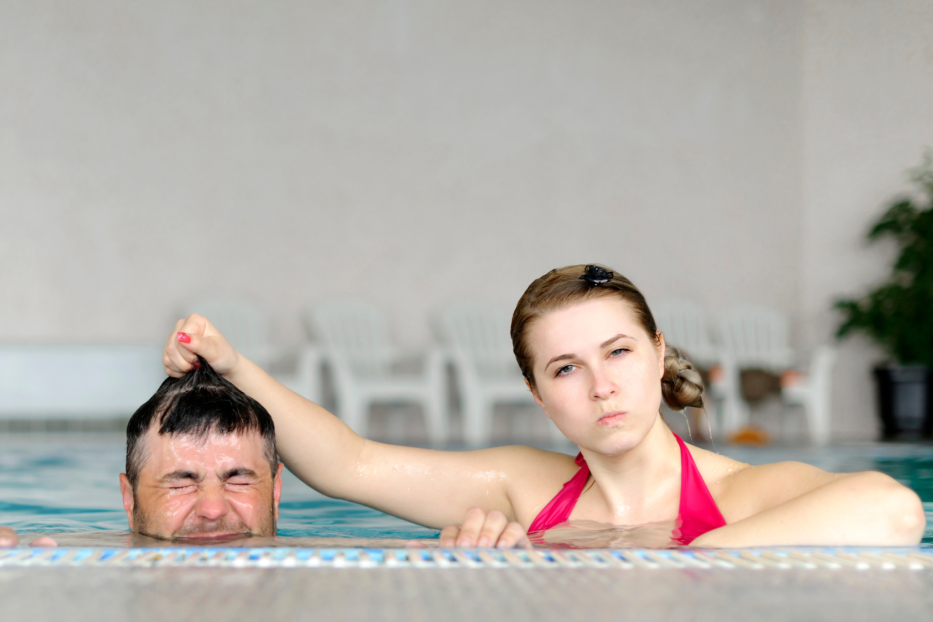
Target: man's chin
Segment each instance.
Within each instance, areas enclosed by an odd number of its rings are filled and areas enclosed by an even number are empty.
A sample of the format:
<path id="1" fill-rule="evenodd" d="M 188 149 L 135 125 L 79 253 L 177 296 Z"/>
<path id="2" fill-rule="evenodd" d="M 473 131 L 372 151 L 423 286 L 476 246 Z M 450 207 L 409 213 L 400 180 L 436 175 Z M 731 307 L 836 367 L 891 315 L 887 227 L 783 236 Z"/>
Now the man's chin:
<path id="1" fill-rule="evenodd" d="M 233 541 L 245 540 L 250 538 L 261 537 L 249 531 L 228 532 L 178 533 L 166 535 L 153 533 L 142 531 L 135 531 L 137 535 L 159 540 L 184 544 L 201 544 L 205 545 L 214 544 L 214 545 L 221 544 L 229 545 Z"/>
<path id="2" fill-rule="evenodd" d="M 251 531 L 233 533 L 229 532 L 211 532 L 192 534 L 179 534 L 173 535 L 170 539 L 176 542 L 182 543 L 199 544 L 228 544 L 232 541 L 242 540 L 256 537 Z"/>

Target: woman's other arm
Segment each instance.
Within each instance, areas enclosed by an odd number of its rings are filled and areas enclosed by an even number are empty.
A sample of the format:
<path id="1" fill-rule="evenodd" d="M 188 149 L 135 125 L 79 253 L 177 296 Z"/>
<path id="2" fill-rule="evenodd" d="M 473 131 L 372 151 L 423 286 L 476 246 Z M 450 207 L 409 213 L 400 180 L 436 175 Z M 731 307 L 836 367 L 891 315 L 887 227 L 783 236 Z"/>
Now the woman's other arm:
<path id="1" fill-rule="evenodd" d="M 724 490 L 720 507 L 730 524 L 704 534 L 693 541 L 692 546 L 728 547 L 800 545 L 870 545 L 883 546 L 916 545 L 922 538 L 926 523 L 923 507 L 916 493 L 880 472 L 867 472 L 848 474 L 832 474 L 802 463 L 787 462 L 746 468 L 735 474 Z"/>

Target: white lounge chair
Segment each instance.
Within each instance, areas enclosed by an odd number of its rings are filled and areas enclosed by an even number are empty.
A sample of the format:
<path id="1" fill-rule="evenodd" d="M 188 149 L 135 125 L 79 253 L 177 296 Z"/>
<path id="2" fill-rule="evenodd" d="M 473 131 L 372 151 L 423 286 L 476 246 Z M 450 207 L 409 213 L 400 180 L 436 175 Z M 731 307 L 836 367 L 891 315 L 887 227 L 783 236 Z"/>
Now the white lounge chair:
<path id="1" fill-rule="evenodd" d="M 800 381 L 782 387 L 781 394 L 784 404 L 790 406 L 798 405 L 803 407 L 808 427 L 811 442 L 817 445 L 826 445 L 830 441 L 831 427 L 832 377 L 838 351 L 828 346 L 821 346 L 814 352 L 807 372 Z"/>
<path id="2" fill-rule="evenodd" d="M 652 311 L 658 328 L 663 334 L 667 344 L 675 346 L 687 355 L 692 362 L 707 368 L 721 363 L 721 350 L 712 340 L 709 330 L 709 322 L 707 314 L 701 305 L 689 300 L 668 300 L 654 305 Z"/>
<path id="3" fill-rule="evenodd" d="M 468 444 L 477 445 L 488 444 L 491 438 L 491 424 L 494 405 L 500 403 L 534 404 L 534 400 L 523 379 L 514 358 L 510 336 L 510 315 L 506 312 L 479 305 L 464 305 L 447 309 L 440 317 L 440 330 L 458 379 L 463 406 L 464 438 Z M 564 438 L 552 423 L 550 429 L 554 441 Z"/>
<path id="4" fill-rule="evenodd" d="M 416 402 L 424 409 L 428 435 L 432 442 L 441 443 L 447 441 L 448 427 L 443 356 L 439 350 L 431 349 L 424 355 L 421 373 L 409 374 L 394 373 L 393 366 L 405 357 L 390 343 L 387 324 L 383 315 L 372 307 L 361 303 L 337 302 L 317 306 L 304 316 L 309 328 L 324 344 L 326 358 L 332 368 L 339 414 L 345 423 L 362 436 L 367 436 L 370 405 L 380 402 Z"/>
<path id="5" fill-rule="evenodd" d="M 785 314 L 767 307 L 751 305 L 742 305 L 726 310 L 720 315 L 717 326 L 723 354 L 723 368 L 728 390 L 735 393 L 738 399 L 730 400 L 732 408 L 724 413 L 723 426 L 726 432 L 733 432 L 747 425 L 749 412 L 748 405 L 740 396 L 740 369 L 756 368 L 779 374 L 792 366 L 794 356 L 789 344 L 789 321 Z"/>
<path id="6" fill-rule="evenodd" d="M 757 368 L 778 372 L 786 370 L 794 361 L 793 351 L 789 344 L 789 321 L 786 315 L 779 311 L 767 307 L 746 305 L 727 310 L 719 317 L 719 328 L 722 344 L 733 356 L 737 364 L 742 368 Z"/>
<path id="7" fill-rule="evenodd" d="M 695 365 L 708 369 L 718 366 L 723 370 L 722 377 L 714 382 L 711 378 L 708 394 L 711 399 L 707 401 L 707 410 L 711 419 L 715 419 L 717 430 L 723 430 L 732 426 L 742 408 L 739 387 L 734 374 L 726 373 L 727 368 L 731 369 L 732 365 L 721 347 L 712 340 L 709 318 L 704 308 L 694 301 L 682 299 L 663 301 L 655 305 L 652 311 L 658 328 L 664 336 L 666 344 L 679 348 Z"/>
<path id="8" fill-rule="evenodd" d="M 184 310 L 184 316 L 197 313 L 207 318 L 227 339 L 241 353 L 262 368 L 268 371 L 271 365 L 284 358 L 290 356 L 296 359 L 294 373 L 277 372 L 272 375 L 290 389 L 312 401 L 319 401 L 321 396 L 321 354 L 319 348 L 307 343 L 288 348 L 272 344 L 268 338 L 268 320 L 266 314 L 256 305 L 246 300 L 231 298 L 223 298 L 201 300 L 188 305 Z"/>

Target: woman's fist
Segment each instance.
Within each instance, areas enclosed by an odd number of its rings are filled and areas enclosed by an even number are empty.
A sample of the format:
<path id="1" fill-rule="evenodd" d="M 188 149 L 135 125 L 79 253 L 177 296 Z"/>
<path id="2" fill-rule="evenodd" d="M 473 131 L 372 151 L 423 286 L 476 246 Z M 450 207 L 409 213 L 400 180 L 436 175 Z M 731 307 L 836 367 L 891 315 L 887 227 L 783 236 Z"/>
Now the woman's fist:
<path id="1" fill-rule="evenodd" d="M 239 354 L 220 332 L 204 317 L 193 313 L 188 318 L 180 320 L 176 323 L 175 329 L 169 336 L 163 355 L 163 363 L 166 373 L 172 377 L 179 378 L 196 366 L 198 357 L 203 358 L 218 374 L 225 375 L 233 371 L 239 360 Z"/>

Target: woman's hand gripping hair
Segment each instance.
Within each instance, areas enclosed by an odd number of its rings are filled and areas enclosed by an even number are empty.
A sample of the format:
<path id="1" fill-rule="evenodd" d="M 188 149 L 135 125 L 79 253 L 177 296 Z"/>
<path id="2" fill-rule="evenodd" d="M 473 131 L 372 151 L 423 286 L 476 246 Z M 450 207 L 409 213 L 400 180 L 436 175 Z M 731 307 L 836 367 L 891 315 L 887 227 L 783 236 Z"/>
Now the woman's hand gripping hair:
<path id="1" fill-rule="evenodd" d="M 193 314 L 187 318 L 179 320 L 169 338 L 163 354 L 163 364 L 168 375 L 178 379 L 198 364 L 197 359 L 199 355 L 216 371 L 225 376 L 235 369 L 241 356 L 219 331 L 204 316 Z"/>
<path id="2" fill-rule="evenodd" d="M 505 515 L 501 511 L 493 510 L 487 513 L 477 506 L 468 510 L 461 525 L 451 525 L 444 528 L 441 532 L 439 538 L 439 545 L 444 548 L 462 547 L 467 548 L 497 548 L 501 549 L 514 548 L 533 548 L 523 527 L 517 522 L 509 522 Z"/>

